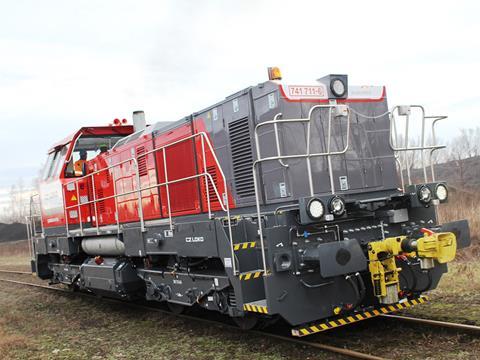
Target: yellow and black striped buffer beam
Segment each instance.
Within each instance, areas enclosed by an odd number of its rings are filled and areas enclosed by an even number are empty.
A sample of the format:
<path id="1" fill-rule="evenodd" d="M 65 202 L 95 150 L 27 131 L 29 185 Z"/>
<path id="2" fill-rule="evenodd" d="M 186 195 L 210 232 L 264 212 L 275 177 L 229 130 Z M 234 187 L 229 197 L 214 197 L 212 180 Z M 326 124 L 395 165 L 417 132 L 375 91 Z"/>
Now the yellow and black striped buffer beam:
<path id="1" fill-rule="evenodd" d="M 399 302 L 394 304 L 382 306 L 373 310 L 350 314 L 349 316 L 339 317 L 333 318 L 333 319 L 315 324 L 292 329 L 292 335 L 294 336 L 301 337 L 324 331 L 361 321 L 381 315 L 405 309 L 428 301 L 428 297 L 422 295 L 418 298 Z"/>
<path id="2" fill-rule="evenodd" d="M 256 279 L 260 278 L 263 273 L 263 270 L 255 270 L 257 271 L 253 271 L 239 274 L 239 280 L 243 281 Z"/>
<path id="3" fill-rule="evenodd" d="M 261 313 L 266 314 L 268 314 L 268 310 L 266 306 L 250 304 L 243 304 L 245 305 L 243 307 L 244 311 Z"/>
<path id="4" fill-rule="evenodd" d="M 244 250 L 248 249 L 255 248 L 256 244 L 256 242 L 244 242 L 242 243 L 234 244 L 234 249 L 235 251 Z"/>

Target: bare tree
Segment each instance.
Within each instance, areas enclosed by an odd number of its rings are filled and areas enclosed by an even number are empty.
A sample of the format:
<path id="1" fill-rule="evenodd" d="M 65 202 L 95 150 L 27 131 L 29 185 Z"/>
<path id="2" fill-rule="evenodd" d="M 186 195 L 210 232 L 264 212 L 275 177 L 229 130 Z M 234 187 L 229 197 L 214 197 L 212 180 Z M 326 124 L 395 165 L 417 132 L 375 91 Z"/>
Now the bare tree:
<path id="1" fill-rule="evenodd" d="M 459 182 L 463 188 L 466 184 L 466 175 L 468 158 L 469 159 L 480 155 L 480 127 L 473 129 L 461 129 L 460 134 L 452 139 L 449 145 L 449 160 L 454 162 L 454 163 L 458 169 Z"/>
<path id="2" fill-rule="evenodd" d="M 3 209 L 3 213 L 1 219 L 2 222 L 10 223 L 17 222 L 24 222 L 25 218 L 27 214 L 27 201 L 26 190 L 22 179 L 19 179 L 17 183 L 11 186 L 9 194 L 9 201 L 7 206 Z"/>

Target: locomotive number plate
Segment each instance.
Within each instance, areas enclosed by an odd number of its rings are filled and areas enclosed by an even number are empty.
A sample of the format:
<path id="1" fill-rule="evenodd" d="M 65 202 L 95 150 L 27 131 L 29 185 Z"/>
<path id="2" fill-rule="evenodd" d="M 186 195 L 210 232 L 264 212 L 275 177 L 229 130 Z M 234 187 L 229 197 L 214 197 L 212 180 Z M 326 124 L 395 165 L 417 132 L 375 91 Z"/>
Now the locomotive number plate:
<path id="1" fill-rule="evenodd" d="M 286 96 L 290 99 L 301 99 L 308 98 L 319 99 L 323 99 L 327 98 L 327 94 L 325 86 L 320 85 L 287 85 L 285 91 Z"/>

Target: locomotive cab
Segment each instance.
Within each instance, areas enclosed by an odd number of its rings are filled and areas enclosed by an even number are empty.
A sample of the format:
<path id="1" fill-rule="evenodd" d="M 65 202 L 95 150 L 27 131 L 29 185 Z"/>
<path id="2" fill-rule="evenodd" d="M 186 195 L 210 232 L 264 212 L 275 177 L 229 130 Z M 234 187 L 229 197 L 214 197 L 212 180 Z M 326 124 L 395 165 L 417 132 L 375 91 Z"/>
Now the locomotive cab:
<path id="1" fill-rule="evenodd" d="M 87 174 L 89 169 L 89 162 L 97 157 L 100 153 L 101 147 L 105 147 L 109 149 L 115 145 L 117 141 L 133 133 L 133 127 L 128 125 L 120 126 L 88 127 L 82 128 L 68 137 L 54 145 L 49 151 L 39 186 L 39 191 L 42 214 L 42 223 L 44 231 L 58 233 L 62 233 L 60 228 L 65 227 L 65 203 L 68 199 L 64 199 L 63 192 L 63 186 L 69 182 L 71 178 L 81 177 Z M 86 153 L 85 164 L 80 172 L 75 172 L 74 167 L 75 163 L 79 160 L 81 151 Z"/>

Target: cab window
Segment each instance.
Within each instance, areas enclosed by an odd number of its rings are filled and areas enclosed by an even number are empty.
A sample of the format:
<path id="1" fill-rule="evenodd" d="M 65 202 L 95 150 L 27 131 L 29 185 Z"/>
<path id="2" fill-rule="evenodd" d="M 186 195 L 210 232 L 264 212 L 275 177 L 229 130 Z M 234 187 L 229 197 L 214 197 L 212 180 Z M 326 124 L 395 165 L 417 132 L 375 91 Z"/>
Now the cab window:
<path id="1" fill-rule="evenodd" d="M 44 169 L 42 177 L 43 181 L 44 180 L 48 179 L 52 167 L 55 154 L 55 152 L 53 152 L 49 154 L 48 155 Z"/>
<path id="2" fill-rule="evenodd" d="M 80 152 L 87 152 L 86 161 L 93 159 L 103 151 L 107 151 L 113 147 L 123 136 L 113 135 L 115 136 L 110 135 L 106 136 L 82 136 L 77 139 L 76 143 L 66 167 L 65 174 L 66 177 L 78 177 L 84 175 L 78 173 L 77 169 L 75 169 L 75 165 L 80 159 Z"/>
<path id="3" fill-rule="evenodd" d="M 46 163 L 42 177 L 43 180 L 46 180 L 50 178 L 58 178 L 63 167 L 65 160 L 66 154 L 68 149 L 66 145 L 61 148 L 53 152 L 48 155 Z"/>
<path id="4" fill-rule="evenodd" d="M 68 149 L 67 146 L 63 146 L 58 153 L 57 157 L 55 162 L 54 169 L 52 172 L 52 174 L 54 178 L 58 178 L 59 177 L 64 165 L 67 152 Z"/>

